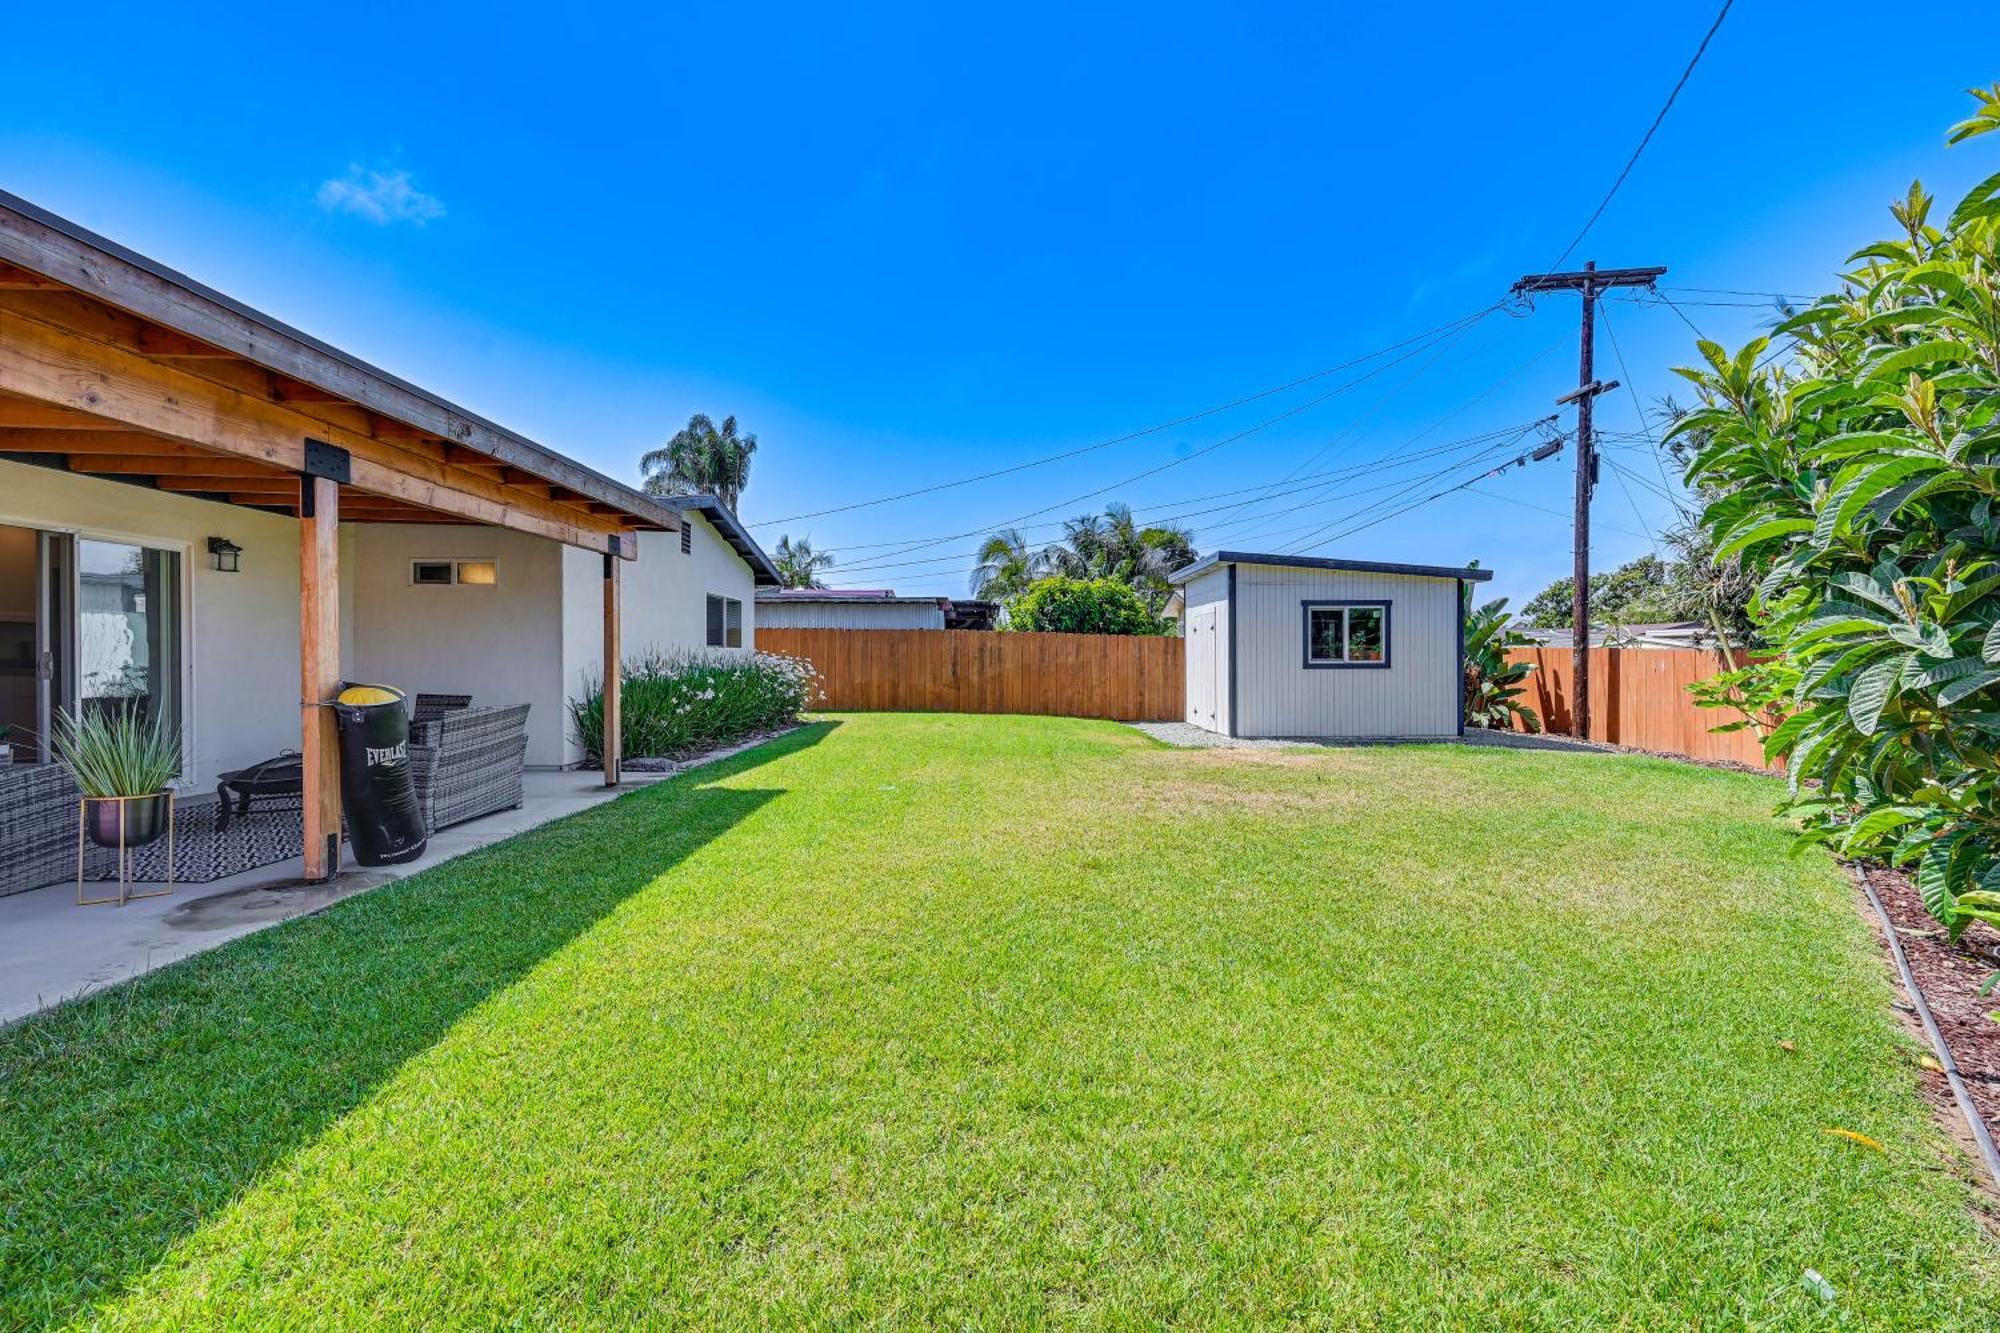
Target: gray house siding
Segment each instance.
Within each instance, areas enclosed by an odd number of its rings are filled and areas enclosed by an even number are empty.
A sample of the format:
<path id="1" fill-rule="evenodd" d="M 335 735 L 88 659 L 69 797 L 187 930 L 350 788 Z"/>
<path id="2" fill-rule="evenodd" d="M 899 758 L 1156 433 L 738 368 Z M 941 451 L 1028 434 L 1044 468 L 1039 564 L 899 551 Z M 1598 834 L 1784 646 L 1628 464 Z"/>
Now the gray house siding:
<path id="1" fill-rule="evenodd" d="M 759 625 L 772 629 L 944 629 L 945 611 L 933 598 L 920 601 L 829 602 L 760 598 L 757 604 Z"/>

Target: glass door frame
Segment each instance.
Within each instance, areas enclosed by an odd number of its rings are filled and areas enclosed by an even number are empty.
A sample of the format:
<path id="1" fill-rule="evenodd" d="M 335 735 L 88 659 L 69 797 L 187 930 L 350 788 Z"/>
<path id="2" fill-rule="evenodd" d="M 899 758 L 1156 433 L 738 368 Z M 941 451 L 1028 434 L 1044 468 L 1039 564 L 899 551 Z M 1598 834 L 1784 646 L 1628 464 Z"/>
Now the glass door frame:
<path id="1" fill-rule="evenodd" d="M 30 529 L 37 534 L 37 654 L 52 653 L 55 658 L 42 657 L 37 689 L 38 754 L 45 762 L 53 759 L 49 734 L 58 708 L 76 708 L 80 690 L 77 644 L 81 611 L 81 580 L 78 544 L 86 540 L 131 545 L 173 553 L 178 557 L 174 609 L 178 659 L 171 672 L 181 744 L 181 771 L 176 785 L 184 785 L 195 770 L 192 739 L 196 723 L 195 688 L 195 544 L 192 540 L 55 522 L 30 514 L 0 512 L 0 524 Z M 50 558 L 59 552 L 63 558 L 60 583 L 67 608 L 53 606 L 56 583 L 50 577 Z"/>

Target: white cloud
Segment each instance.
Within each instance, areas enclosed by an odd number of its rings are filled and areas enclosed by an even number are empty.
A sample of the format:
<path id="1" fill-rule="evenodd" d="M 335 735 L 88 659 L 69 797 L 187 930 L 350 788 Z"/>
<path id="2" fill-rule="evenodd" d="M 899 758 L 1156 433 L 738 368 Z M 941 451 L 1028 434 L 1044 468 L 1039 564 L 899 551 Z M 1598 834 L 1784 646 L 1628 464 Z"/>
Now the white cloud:
<path id="1" fill-rule="evenodd" d="M 318 204 L 324 211 L 350 213 L 378 225 L 407 222 L 420 226 L 445 215 L 445 208 L 441 200 L 416 188 L 406 170 L 375 171 L 353 163 L 345 176 L 328 179 L 321 184 L 317 193 Z"/>

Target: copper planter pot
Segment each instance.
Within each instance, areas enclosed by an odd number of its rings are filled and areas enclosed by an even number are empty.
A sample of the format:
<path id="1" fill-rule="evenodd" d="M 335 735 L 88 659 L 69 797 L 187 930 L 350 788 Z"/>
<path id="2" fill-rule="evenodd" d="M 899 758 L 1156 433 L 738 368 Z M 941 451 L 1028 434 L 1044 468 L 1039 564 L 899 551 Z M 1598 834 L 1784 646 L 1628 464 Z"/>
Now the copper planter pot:
<path id="1" fill-rule="evenodd" d="M 101 847 L 116 849 L 140 847 L 154 842 L 166 832 L 169 819 L 169 795 L 163 792 L 145 796 L 117 798 L 86 798 L 84 820 L 85 832 L 90 841 Z"/>

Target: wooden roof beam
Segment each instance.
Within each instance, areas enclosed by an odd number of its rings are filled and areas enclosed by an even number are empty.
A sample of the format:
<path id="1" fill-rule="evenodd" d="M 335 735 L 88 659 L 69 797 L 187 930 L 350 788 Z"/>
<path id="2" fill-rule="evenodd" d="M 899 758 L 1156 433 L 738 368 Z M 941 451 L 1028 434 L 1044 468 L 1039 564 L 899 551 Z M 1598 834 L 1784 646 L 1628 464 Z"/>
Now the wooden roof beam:
<path id="1" fill-rule="evenodd" d="M 63 290 L 63 284 L 16 265 L 0 261 L 0 290 Z"/>
<path id="2" fill-rule="evenodd" d="M 225 456 L 152 434 L 124 429 L 91 432 L 57 429 L 0 427 L 0 447 L 10 452 L 175 457 L 220 457 Z"/>
<path id="3" fill-rule="evenodd" d="M 151 325 L 141 325 L 137 332 L 136 345 L 138 350 L 149 356 L 176 359 L 198 359 L 240 360 L 235 354 L 176 332 Z"/>
<path id="4" fill-rule="evenodd" d="M 7 310 L 0 310 L 0 390 L 111 418 L 143 432 L 161 434 L 222 453 L 262 461 L 293 472 L 303 469 L 305 440 L 322 439 L 348 451 L 353 486 L 421 506 L 603 552 L 632 526 L 629 518 L 594 517 L 438 461 L 433 461 L 115 346 L 108 345 Z M 619 542 L 621 556 L 636 558 L 635 543 Z"/>

